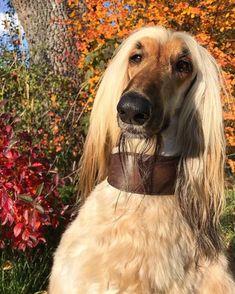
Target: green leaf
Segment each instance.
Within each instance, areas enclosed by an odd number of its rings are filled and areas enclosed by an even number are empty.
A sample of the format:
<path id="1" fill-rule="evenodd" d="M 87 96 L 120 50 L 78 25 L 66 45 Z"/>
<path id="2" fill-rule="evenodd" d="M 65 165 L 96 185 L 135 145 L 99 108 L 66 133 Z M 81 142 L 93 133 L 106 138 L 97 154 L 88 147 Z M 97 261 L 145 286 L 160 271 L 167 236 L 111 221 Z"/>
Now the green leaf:
<path id="1" fill-rule="evenodd" d="M 92 52 L 88 54 L 87 53 L 87 57 L 86 55 L 84 62 L 85 60 L 85 65 L 89 65 L 89 64 L 94 58 L 94 56 Z"/>
<path id="2" fill-rule="evenodd" d="M 85 80 L 87 80 L 93 76 L 93 70 L 92 69 L 88 69 L 86 72 L 85 76 Z"/>
<path id="3" fill-rule="evenodd" d="M 39 204 L 36 204 L 35 207 L 39 212 L 43 214 L 44 212 L 45 214 L 45 211 L 43 207 Z"/>
<path id="4" fill-rule="evenodd" d="M 21 194 L 17 196 L 22 200 L 23 200 L 27 202 L 33 202 L 34 200 L 32 197 L 26 194 Z"/>
<path id="5" fill-rule="evenodd" d="M 44 183 L 41 183 L 37 188 L 36 193 L 39 197 L 40 196 L 42 192 L 44 187 Z"/>

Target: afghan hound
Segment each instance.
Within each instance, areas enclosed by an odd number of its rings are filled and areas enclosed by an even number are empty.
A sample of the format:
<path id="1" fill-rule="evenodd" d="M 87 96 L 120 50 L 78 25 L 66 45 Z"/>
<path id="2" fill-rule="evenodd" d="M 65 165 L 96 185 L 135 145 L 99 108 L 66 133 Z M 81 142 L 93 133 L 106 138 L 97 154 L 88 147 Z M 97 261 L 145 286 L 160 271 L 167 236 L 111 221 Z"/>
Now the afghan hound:
<path id="1" fill-rule="evenodd" d="M 235 285 L 228 271 L 220 235 L 219 217 L 223 206 L 224 188 L 223 170 L 225 149 L 220 93 L 223 87 L 220 69 L 213 57 L 188 34 L 183 32 L 172 32 L 161 27 L 147 27 L 134 32 L 120 45 L 105 72 L 99 87 L 91 115 L 89 132 L 86 140 L 80 175 L 82 194 L 86 199 L 77 217 L 63 234 L 61 242 L 55 253 L 49 288 L 49 294 L 150 294 L 154 293 L 165 294 L 235 294 Z"/>

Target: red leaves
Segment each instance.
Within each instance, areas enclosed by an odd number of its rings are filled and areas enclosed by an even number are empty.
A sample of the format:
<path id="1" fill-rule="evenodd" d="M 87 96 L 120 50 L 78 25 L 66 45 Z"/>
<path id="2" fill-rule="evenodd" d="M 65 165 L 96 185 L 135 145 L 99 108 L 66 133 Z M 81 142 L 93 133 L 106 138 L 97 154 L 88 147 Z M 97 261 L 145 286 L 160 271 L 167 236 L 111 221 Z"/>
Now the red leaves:
<path id="1" fill-rule="evenodd" d="M 17 159 L 19 155 L 17 151 L 15 150 L 8 150 L 10 151 L 6 151 L 5 154 L 4 154 L 7 159 L 13 160 Z"/>
<path id="2" fill-rule="evenodd" d="M 9 244 L 18 249 L 24 250 L 28 247 L 32 248 L 45 241 L 44 232 L 43 228 L 49 226 L 56 227 L 61 219 L 60 211 L 64 209 L 61 201 L 58 196 L 57 188 L 61 183 L 59 176 L 55 171 L 50 172 L 51 168 L 45 155 L 47 145 L 33 144 L 35 137 L 31 134 L 25 132 L 21 133 L 16 136 L 13 131 L 14 127 L 9 121 L 15 121 L 9 112 L 0 116 L 0 212 L 0 224 L 1 228 L 0 235 L 0 249 Z"/>
<path id="3" fill-rule="evenodd" d="M 22 240 L 27 241 L 29 240 L 30 234 L 29 230 L 27 229 L 26 228 L 22 234 Z"/>
<path id="4" fill-rule="evenodd" d="M 24 227 L 24 224 L 23 223 L 20 223 L 16 224 L 13 230 L 15 238 L 16 237 L 18 237 L 19 236 L 21 232 L 23 227 Z"/>
<path id="5" fill-rule="evenodd" d="M 43 164 L 39 162 L 35 162 L 30 166 L 35 167 L 43 167 Z"/>

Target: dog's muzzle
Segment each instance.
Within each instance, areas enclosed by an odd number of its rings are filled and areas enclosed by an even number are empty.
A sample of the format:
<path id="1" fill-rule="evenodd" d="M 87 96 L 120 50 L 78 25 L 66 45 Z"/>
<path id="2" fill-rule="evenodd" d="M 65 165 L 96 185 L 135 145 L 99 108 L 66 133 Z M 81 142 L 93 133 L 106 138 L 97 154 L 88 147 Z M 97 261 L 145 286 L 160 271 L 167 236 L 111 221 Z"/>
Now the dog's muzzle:
<path id="1" fill-rule="evenodd" d="M 134 92 L 126 92 L 121 98 L 117 106 L 118 115 L 123 123 L 140 126 L 143 125 L 150 120 L 153 112 L 153 107 L 151 103 L 145 97 L 138 93 Z"/>

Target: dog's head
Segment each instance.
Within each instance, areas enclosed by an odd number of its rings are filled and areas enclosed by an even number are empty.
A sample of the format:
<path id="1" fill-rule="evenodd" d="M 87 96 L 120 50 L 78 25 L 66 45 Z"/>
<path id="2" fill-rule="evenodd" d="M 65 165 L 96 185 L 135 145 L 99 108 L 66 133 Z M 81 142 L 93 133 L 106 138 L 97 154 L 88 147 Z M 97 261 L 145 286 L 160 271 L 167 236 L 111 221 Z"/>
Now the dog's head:
<path id="1" fill-rule="evenodd" d="M 134 45 L 128 56 L 128 63 L 127 67 L 128 83 L 122 94 L 117 106 L 118 118 L 118 123 L 124 134 L 128 136 L 150 137 L 162 132 L 167 128 L 171 119 L 176 113 L 180 111 L 183 101 L 190 89 L 196 76 L 196 66 L 194 63 L 192 55 L 187 45 L 181 37 L 172 35 L 164 42 L 148 37 L 140 38 Z"/>

